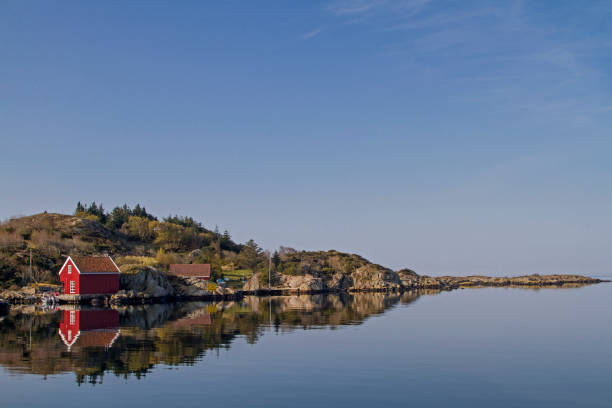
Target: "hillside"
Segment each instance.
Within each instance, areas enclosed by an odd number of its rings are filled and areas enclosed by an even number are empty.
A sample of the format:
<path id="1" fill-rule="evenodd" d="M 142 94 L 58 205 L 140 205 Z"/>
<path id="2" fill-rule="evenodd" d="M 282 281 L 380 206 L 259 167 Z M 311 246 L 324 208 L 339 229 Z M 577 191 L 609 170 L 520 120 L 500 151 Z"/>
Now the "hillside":
<path id="1" fill-rule="evenodd" d="M 129 247 L 124 237 L 107 229 L 98 222 L 84 218 L 60 214 L 44 213 L 10 220 L 0 226 L 0 282 L 2 286 L 21 285 L 28 275 L 30 250 L 32 251 L 33 276 L 36 281 L 55 282 L 56 278 L 53 272 L 57 271 L 65 259 L 66 255 L 109 253 L 113 254 L 127 252 Z"/>
<path id="2" fill-rule="evenodd" d="M 153 216 L 144 217 L 130 216 L 122 223 L 113 223 L 107 214 L 104 225 L 97 215 L 88 214 L 78 207 L 75 215 L 44 213 L 13 219 L 0 225 L 0 283 L 3 287 L 20 286 L 30 281 L 29 272 L 29 256 L 32 251 L 33 281 L 58 283 L 57 272 L 68 255 L 95 255 L 108 254 L 113 256 L 124 272 L 131 272 L 145 266 L 164 270 L 169 263 L 179 262 L 192 263 L 212 263 L 215 276 L 227 275 L 232 277 L 233 271 L 238 270 L 248 277 L 254 273 L 267 271 L 269 263 L 268 255 L 252 240 L 242 245 L 234 243 L 227 231 L 222 234 L 208 230 L 188 217 L 169 217 L 160 222 Z M 306 252 L 282 247 L 272 257 L 272 266 L 275 276 L 293 276 L 314 275 L 332 278 L 334 274 L 350 274 L 362 267 L 384 271 L 384 267 L 372 264 L 361 256 L 333 251 Z"/>
<path id="3" fill-rule="evenodd" d="M 261 251 L 253 241 L 243 245 L 236 244 L 227 232 L 210 231 L 189 217 L 168 217 L 160 221 L 143 210 L 133 210 L 126 206 L 118 207 L 108 214 L 100 207 L 96 207 L 95 214 L 88 212 L 91 207 L 84 207 L 79 204 L 74 215 L 44 213 L 12 219 L 0 224 L 0 287 L 6 288 L 20 286 L 32 281 L 39 282 L 58 283 L 57 272 L 68 255 L 110 255 L 121 263 L 135 263 L 158 267 L 163 270 L 168 264 L 178 262 L 192 262 L 211 263 L 217 271 L 236 268 L 240 265 L 252 268 L 265 264 Z M 32 256 L 32 277 L 29 273 L 30 252 Z"/>

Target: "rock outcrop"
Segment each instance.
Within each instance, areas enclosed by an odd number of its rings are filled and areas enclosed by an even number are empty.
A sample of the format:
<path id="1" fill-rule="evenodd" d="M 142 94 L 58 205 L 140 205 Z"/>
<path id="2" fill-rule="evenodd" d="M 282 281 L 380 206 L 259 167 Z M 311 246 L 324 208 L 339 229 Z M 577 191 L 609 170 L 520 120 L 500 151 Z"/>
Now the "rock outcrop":
<path id="1" fill-rule="evenodd" d="M 380 290 L 390 291 L 399 290 L 402 288 L 400 277 L 397 273 L 389 269 L 384 268 L 378 265 L 370 264 L 357 269 L 351 274 L 351 278 L 354 284 L 348 289 L 357 291 L 360 290 L 371 290 L 375 291 Z"/>
<path id="2" fill-rule="evenodd" d="M 320 277 L 316 277 L 310 274 L 305 275 L 289 276 L 281 276 L 281 286 L 290 288 L 296 290 L 307 292 L 318 292 L 326 290 L 327 286 L 324 282 Z"/>
<path id="3" fill-rule="evenodd" d="M 327 284 L 329 291 L 348 291 L 353 285 L 353 280 L 350 276 L 340 273 L 335 273 L 331 278 Z"/>
<path id="4" fill-rule="evenodd" d="M 40 300 L 40 296 L 37 296 L 30 292 L 27 287 L 19 290 L 6 290 L 0 293 L 0 298 L 9 303 L 10 304 L 29 304 L 38 303 Z"/>
<path id="5" fill-rule="evenodd" d="M 211 293 L 206 290 L 208 282 L 193 278 L 184 278 L 173 276 L 167 276 L 175 289 L 178 296 L 181 297 L 198 297 L 211 295 Z"/>
<path id="6" fill-rule="evenodd" d="M 142 266 L 138 272 L 132 273 L 122 273 L 120 276 L 120 289 L 116 294 L 111 297 L 110 302 L 113 304 L 122 304 L 137 303 L 156 299 L 172 297 L 176 296 L 176 291 L 169 281 L 167 275 L 163 272 L 150 267 Z"/>
<path id="7" fill-rule="evenodd" d="M 136 273 L 124 274 L 120 274 L 120 289 L 124 291 L 132 291 L 136 293 L 140 293 L 147 294 L 152 297 L 163 297 L 174 296 L 176 293 L 167 276 L 164 272 L 158 270 L 150 267 L 142 267 L 140 271 Z"/>
<path id="8" fill-rule="evenodd" d="M 331 275 L 327 274 L 317 274 L 289 275 L 275 274 L 274 279 L 275 284 L 270 288 L 261 285 L 259 273 L 255 275 L 244 284 L 243 290 L 251 292 L 266 290 L 307 293 L 329 292 L 382 291 L 386 292 L 412 290 L 451 290 L 462 287 L 535 287 L 592 284 L 602 282 L 601 280 L 578 275 L 530 275 L 515 277 L 502 277 L 468 276 L 463 277 L 445 276 L 437 277 L 421 276 L 406 268 L 396 272 L 374 264 L 367 264 L 356 269 L 350 275 L 338 272 Z"/>
<path id="9" fill-rule="evenodd" d="M 259 282 L 260 273 L 254 273 L 246 282 L 243 286 L 243 290 L 246 291 L 251 292 L 255 292 L 261 289 L 263 289 L 262 288 Z"/>

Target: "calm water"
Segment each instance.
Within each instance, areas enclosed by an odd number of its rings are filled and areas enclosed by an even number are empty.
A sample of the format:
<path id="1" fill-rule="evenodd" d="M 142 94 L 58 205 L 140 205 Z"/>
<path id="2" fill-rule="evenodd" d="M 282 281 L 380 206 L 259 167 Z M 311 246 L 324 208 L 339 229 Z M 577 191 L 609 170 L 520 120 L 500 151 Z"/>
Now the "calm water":
<path id="1" fill-rule="evenodd" d="M 375 294 L 262 298 L 249 298 L 239 303 L 159 305 L 111 310 L 68 310 L 44 311 L 27 308 L 14 311 L 0 322 L 0 390 L 3 406 L 94 407 L 146 406 L 151 407 L 220 405 L 227 406 L 330 406 L 365 407 L 375 406 L 542 407 L 612 407 L 612 283 L 568 289 L 473 289 L 439 293 L 391 295 Z"/>

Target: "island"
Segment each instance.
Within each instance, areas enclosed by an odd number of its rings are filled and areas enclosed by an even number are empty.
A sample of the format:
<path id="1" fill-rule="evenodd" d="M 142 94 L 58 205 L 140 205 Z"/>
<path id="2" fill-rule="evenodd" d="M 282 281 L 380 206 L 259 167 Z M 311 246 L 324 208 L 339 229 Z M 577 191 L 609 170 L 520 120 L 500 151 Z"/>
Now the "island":
<path id="1" fill-rule="evenodd" d="M 266 252 L 252 240 L 243 244 L 235 243 L 228 231 L 220 232 L 218 228 L 208 229 L 191 217 L 171 216 L 160 219 L 150 214 L 141 205 L 131 208 L 125 205 L 106 212 L 101 205 L 78 203 L 73 215 L 49 213 L 13 218 L 0 224 L 0 311 L 4 310 L 7 303 L 42 303 L 45 287 L 59 288 L 59 271 L 68 256 L 111 256 L 119 269 L 119 290 L 110 296 L 65 296 L 64 301 L 83 303 L 125 304 L 134 303 L 235 299 L 248 295 L 306 294 L 348 292 L 398 292 L 420 290 L 449 290 L 479 287 L 551 287 L 585 285 L 603 282 L 599 279 L 578 275 L 531 275 L 511 277 L 465 276 L 425 276 L 407 268 L 395 270 L 373 263 L 358 255 L 333 250 L 323 251 L 306 251 L 283 247 L 272 253 Z M 179 276 L 168 272 L 172 264 L 209 264 L 211 281 Z M 224 284 L 210 284 L 220 279 Z"/>

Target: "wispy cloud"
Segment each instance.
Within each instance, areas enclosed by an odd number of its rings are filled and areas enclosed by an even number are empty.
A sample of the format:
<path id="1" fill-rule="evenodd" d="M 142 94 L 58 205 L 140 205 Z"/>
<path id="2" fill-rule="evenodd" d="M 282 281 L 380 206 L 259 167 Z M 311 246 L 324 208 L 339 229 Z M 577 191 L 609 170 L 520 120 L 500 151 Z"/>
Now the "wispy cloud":
<path id="1" fill-rule="evenodd" d="M 363 25 L 373 40 L 368 46 L 374 45 L 406 72 L 406 79 L 420 83 L 430 81 L 438 86 L 443 85 L 455 99 L 497 107 L 501 110 L 529 111 L 538 116 L 555 120 L 566 119 L 571 122 L 582 124 L 593 114 L 601 115 L 601 106 L 610 106 L 608 97 L 600 86 L 608 81 L 609 76 L 602 67 L 602 58 L 612 46 L 608 29 L 604 28 L 606 6 L 602 11 L 595 6 L 581 8 L 579 14 L 571 7 L 560 7 L 554 10 L 530 7 L 520 0 L 492 4 L 487 1 L 458 2 L 449 4 L 434 0 L 330 0 L 325 9 L 338 25 L 356 27 Z M 601 30 L 599 34 L 585 29 L 587 21 L 600 21 Z"/>
<path id="2" fill-rule="evenodd" d="M 334 0 L 328 7 L 329 10 L 334 13 L 340 15 L 351 15 L 360 14 L 372 11 L 373 10 L 388 2 L 384 0 Z"/>
<path id="3" fill-rule="evenodd" d="M 322 33 L 324 29 L 321 27 L 305 33 L 300 36 L 301 38 L 305 40 L 313 38 L 317 36 Z"/>
<path id="4" fill-rule="evenodd" d="M 439 13 L 427 18 L 411 19 L 388 27 L 389 30 L 413 30 L 437 28 L 457 24 L 484 17 L 501 17 L 503 14 L 503 10 L 496 8 L 480 8 L 463 12 L 451 12 Z"/>
<path id="5" fill-rule="evenodd" d="M 392 12 L 403 16 L 415 14 L 423 8 L 423 7 L 432 0 L 334 0 L 328 5 L 328 10 L 337 15 L 344 16 L 351 16 L 351 17 L 367 15 L 374 15 Z"/>

